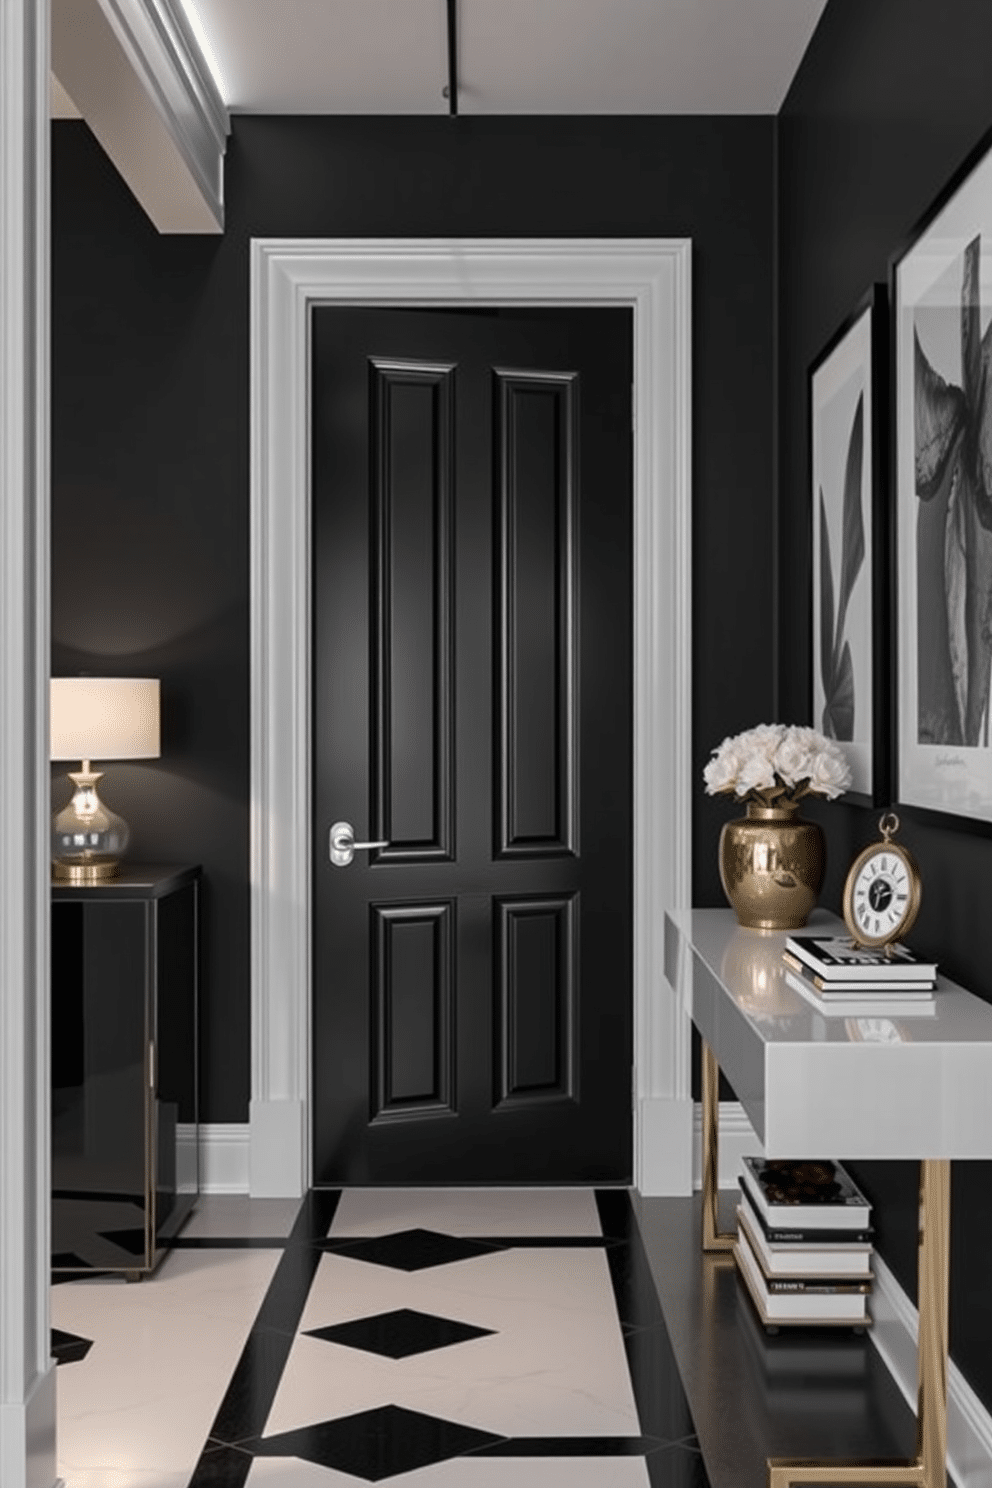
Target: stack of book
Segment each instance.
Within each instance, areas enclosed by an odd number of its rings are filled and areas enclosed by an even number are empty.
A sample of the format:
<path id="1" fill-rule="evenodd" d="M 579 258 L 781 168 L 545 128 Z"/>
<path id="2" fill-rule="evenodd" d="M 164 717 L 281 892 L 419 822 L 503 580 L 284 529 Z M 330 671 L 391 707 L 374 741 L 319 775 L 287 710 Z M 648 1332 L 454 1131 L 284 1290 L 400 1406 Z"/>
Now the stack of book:
<path id="1" fill-rule="evenodd" d="M 922 960 L 901 944 L 882 951 L 860 947 L 844 936 L 788 936 L 783 956 L 786 982 L 823 1013 L 844 1016 L 934 1016 L 937 964 Z"/>
<path id="2" fill-rule="evenodd" d="M 870 1323 L 866 1301 L 871 1289 L 872 1228 L 870 1204 L 841 1166 L 829 1161 L 769 1161 L 755 1157 L 743 1157 L 740 1171 L 741 1203 L 737 1210 L 738 1235 L 733 1254 L 762 1324 L 774 1328 L 789 1325 L 867 1327 Z"/>

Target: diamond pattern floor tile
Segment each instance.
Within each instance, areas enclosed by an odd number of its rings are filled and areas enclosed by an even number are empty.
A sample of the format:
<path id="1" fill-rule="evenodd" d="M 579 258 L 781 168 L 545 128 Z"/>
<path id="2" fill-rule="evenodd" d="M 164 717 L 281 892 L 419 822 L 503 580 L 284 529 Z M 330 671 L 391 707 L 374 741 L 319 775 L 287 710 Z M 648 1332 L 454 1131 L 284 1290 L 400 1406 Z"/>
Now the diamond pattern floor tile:
<path id="1" fill-rule="evenodd" d="M 57 1365 L 78 1362 L 85 1358 L 92 1346 L 92 1340 L 58 1328 L 51 1328 L 51 1350 Z"/>
<path id="2" fill-rule="evenodd" d="M 404 1308 L 331 1326 L 307 1330 L 308 1336 L 397 1359 L 444 1348 L 483 1336 L 491 1336 L 494 1330 L 478 1327 L 438 1316 Z"/>
<path id="3" fill-rule="evenodd" d="M 391 1405 L 334 1420 L 329 1420 L 262 1439 L 249 1445 L 256 1456 L 294 1457 L 373 1482 L 377 1482 L 472 1451 L 501 1440 L 493 1434 Z"/>
<path id="4" fill-rule="evenodd" d="M 322 1242 L 323 1249 L 366 1262 L 411 1272 L 449 1264 L 496 1252 L 504 1247 L 461 1238 L 422 1229 L 413 1229 L 373 1238 L 341 1242 L 330 1241 Z"/>

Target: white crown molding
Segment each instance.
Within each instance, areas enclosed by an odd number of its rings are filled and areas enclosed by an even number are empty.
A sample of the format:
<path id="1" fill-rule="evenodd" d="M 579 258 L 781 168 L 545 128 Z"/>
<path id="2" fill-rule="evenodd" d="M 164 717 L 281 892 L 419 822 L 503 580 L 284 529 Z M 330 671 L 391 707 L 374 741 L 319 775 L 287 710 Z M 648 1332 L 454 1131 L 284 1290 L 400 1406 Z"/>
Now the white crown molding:
<path id="1" fill-rule="evenodd" d="M 219 232 L 224 227 L 223 158 L 230 126 L 228 113 L 178 0 L 52 0 L 52 40 L 54 73 L 158 229 L 163 232 Z"/>
<path id="2" fill-rule="evenodd" d="M 48 1293 L 50 1265 L 49 894 L 48 706 L 49 510 L 48 440 L 49 332 L 49 60 L 47 0 L 2 0 L 0 7 L 0 421 L 0 798 L 4 803 L 4 827 L 0 837 L 0 1383 L 0 1482 L 7 1488 L 51 1488 L 55 1480 L 55 1375 L 50 1353 Z"/>
<path id="3" fill-rule="evenodd" d="M 634 322 L 634 919 L 635 1181 L 643 1193 L 688 1192 L 691 1184 L 691 1099 L 689 1091 L 689 1026 L 663 976 L 662 909 L 689 903 L 691 771 L 690 243 L 686 240 L 254 240 L 251 253 L 251 571 L 252 1193 L 297 1194 L 309 1180 L 310 952 L 309 316 L 314 303 L 589 303 L 631 306 Z"/>

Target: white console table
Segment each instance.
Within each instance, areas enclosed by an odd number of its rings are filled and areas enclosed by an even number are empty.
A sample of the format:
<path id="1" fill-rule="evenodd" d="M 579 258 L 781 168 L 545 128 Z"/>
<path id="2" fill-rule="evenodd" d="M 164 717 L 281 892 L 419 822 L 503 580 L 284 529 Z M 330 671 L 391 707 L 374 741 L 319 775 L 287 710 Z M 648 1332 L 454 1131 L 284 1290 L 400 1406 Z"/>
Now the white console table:
<path id="1" fill-rule="evenodd" d="M 909 1461 L 833 1462 L 769 1459 L 769 1488 L 798 1484 L 913 1484 L 920 1488 L 946 1488 L 947 1316 L 951 1159 L 992 1159 L 992 1006 L 941 976 L 937 984 L 935 1015 L 869 1019 L 822 1014 L 788 985 L 781 956 L 786 933 L 742 929 L 730 909 L 674 911 L 665 915 L 665 974 L 703 1040 L 703 1249 L 727 1252 L 732 1237 L 720 1234 L 716 1225 L 718 1074 L 722 1066 L 770 1158 L 917 1159 L 921 1163 L 919 1266 L 919 1382 L 917 1455 Z M 844 923 L 822 911 L 813 912 L 809 932 L 844 933 Z"/>

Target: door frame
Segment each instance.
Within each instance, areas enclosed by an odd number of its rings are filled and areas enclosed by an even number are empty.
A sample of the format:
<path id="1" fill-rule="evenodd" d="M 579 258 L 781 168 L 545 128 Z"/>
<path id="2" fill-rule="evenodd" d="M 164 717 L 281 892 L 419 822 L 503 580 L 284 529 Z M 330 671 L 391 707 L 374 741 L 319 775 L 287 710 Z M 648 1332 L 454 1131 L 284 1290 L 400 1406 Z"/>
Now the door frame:
<path id="1" fill-rule="evenodd" d="M 256 1196 L 297 1196 L 309 1185 L 311 1169 L 311 874 L 310 321 L 315 305 L 584 305 L 628 307 L 633 311 L 633 582 L 634 586 L 633 863 L 634 1183 L 643 1194 L 691 1193 L 690 1024 L 663 974 L 663 913 L 691 902 L 691 239 L 384 239 L 253 239 L 251 243 L 251 1019 L 250 1190 Z"/>

